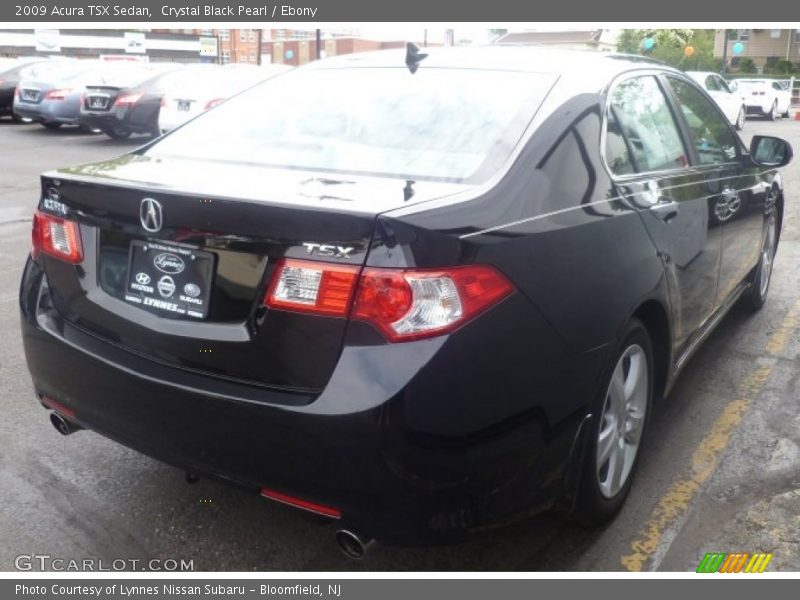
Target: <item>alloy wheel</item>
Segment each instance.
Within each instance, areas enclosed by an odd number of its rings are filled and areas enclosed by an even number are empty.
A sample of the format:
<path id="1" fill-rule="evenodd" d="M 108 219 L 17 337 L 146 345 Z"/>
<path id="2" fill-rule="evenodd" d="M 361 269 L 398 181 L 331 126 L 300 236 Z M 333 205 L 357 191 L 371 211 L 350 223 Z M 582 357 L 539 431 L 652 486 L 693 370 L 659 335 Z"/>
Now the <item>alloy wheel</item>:
<path id="1" fill-rule="evenodd" d="M 602 412 L 597 442 L 596 459 L 596 472 L 599 489 L 604 497 L 609 498 L 616 496 L 625 485 L 633 467 L 639 448 L 647 410 L 649 383 L 649 370 L 647 354 L 639 344 L 632 344 L 623 352 L 614 369 Z"/>

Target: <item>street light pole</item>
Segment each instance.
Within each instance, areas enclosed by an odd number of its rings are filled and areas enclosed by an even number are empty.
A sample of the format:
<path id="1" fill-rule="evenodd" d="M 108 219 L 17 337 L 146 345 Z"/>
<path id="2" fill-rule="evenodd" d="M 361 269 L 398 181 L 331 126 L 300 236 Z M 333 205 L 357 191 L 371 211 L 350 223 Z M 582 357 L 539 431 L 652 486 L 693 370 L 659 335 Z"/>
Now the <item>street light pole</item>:
<path id="1" fill-rule="evenodd" d="M 726 72 L 727 54 L 729 29 L 723 29 L 723 49 L 722 62 L 720 74 L 724 77 Z"/>
<path id="2" fill-rule="evenodd" d="M 316 58 L 318 61 L 321 57 L 321 31 L 318 27 L 318 29 L 316 29 Z"/>

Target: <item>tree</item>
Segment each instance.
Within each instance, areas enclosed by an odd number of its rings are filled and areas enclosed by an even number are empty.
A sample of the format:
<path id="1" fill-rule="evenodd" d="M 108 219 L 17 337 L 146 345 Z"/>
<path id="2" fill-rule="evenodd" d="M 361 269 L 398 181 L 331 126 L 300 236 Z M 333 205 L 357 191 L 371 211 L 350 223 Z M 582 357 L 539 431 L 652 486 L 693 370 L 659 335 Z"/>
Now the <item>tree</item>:
<path id="1" fill-rule="evenodd" d="M 713 52 L 715 31 L 711 29 L 628 29 L 622 31 L 618 38 L 617 50 L 621 52 L 649 56 L 681 69 L 696 70 L 718 70 L 721 63 L 719 59 L 714 59 Z M 653 40 L 654 44 L 650 50 L 645 50 L 644 41 L 649 38 Z M 685 49 L 688 45 L 693 47 L 694 53 L 689 57 L 685 57 Z"/>

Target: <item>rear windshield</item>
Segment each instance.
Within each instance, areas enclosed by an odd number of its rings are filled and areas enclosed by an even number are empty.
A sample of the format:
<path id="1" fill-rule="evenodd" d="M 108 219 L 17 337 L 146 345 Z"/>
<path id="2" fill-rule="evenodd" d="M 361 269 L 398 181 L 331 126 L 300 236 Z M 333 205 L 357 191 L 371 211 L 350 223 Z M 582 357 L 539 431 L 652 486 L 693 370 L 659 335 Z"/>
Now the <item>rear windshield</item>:
<path id="1" fill-rule="evenodd" d="M 552 75 L 499 71 L 426 68 L 422 66 L 413 76 L 406 68 L 363 68 L 292 71 L 274 78 L 232 99 L 185 125 L 144 151 L 147 156 L 198 158 L 288 168 L 437 180 L 480 181 L 490 176 L 505 162 L 556 78 Z"/>
<path id="2" fill-rule="evenodd" d="M 82 75 L 94 67 L 97 63 L 86 61 L 64 61 L 54 60 L 38 63 L 24 67 L 21 73 L 21 78 L 25 79 L 53 81 L 68 81 L 76 78 Z"/>

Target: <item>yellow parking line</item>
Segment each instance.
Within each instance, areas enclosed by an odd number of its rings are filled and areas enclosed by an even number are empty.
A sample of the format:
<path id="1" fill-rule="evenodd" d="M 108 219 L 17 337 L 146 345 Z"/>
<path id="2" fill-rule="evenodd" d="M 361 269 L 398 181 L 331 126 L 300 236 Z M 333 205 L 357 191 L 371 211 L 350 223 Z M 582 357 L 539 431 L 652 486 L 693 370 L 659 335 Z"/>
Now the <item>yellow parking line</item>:
<path id="1" fill-rule="evenodd" d="M 700 488 L 715 470 L 721 455 L 727 446 L 731 435 L 739 425 L 750 404 L 767 381 L 772 371 L 773 366 L 761 366 L 745 379 L 737 391 L 736 399 L 729 403 L 693 453 L 690 474 L 673 482 L 654 508 L 645 526 L 631 545 L 631 553 L 621 557 L 621 566 L 630 571 L 641 571 L 658 549 L 668 528 L 684 515 L 690 503 Z M 780 356 L 789 342 L 792 332 L 800 326 L 800 299 L 789 310 L 779 327 L 772 333 L 765 347 L 766 353 L 771 356 Z"/>

